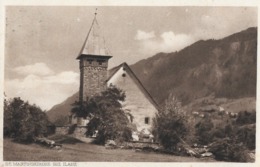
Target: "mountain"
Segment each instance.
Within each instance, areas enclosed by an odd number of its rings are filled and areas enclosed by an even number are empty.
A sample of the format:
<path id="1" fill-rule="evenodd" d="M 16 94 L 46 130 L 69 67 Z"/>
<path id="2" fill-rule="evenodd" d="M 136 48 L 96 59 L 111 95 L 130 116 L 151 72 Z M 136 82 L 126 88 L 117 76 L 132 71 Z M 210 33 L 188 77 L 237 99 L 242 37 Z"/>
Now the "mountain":
<path id="1" fill-rule="evenodd" d="M 211 40 L 200 40 L 178 52 L 168 53 L 159 53 L 147 59 L 140 61 L 130 66 L 131 68 L 158 104 L 161 106 L 171 93 L 179 99 L 184 105 L 188 104 L 194 100 L 212 95 L 217 98 L 222 98 L 235 99 L 249 97 L 256 97 L 256 72 L 257 50 L 257 28 L 249 28 L 249 29 L 239 32 L 219 40 L 209 39 Z M 47 112 L 47 114 L 52 122 L 63 115 L 69 114 L 72 105 L 78 98 L 77 92 L 62 103 L 55 106 Z"/>
<path id="2" fill-rule="evenodd" d="M 178 52 L 170 53 L 159 53 L 152 57 L 145 60 L 142 60 L 131 66 L 132 69 L 141 80 L 146 88 L 160 105 L 161 105 L 171 92 L 172 93 L 185 104 L 187 104 L 195 99 L 211 95 L 215 95 L 216 97 L 237 98 L 256 96 L 256 71 L 257 49 L 257 28 L 250 28 L 240 32 L 219 40 L 201 40 L 189 46 Z"/>
<path id="3" fill-rule="evenodd" d="M 78 92 L 74 94 L 68 98 L 63 102 L 52 107 L 47 113 L 47 115 L 49 119 L 51 122 L 55 122 L 57 119 L 62 118 L 65 116 L 71 115 L 70 114 L 70 112 L 72 108 L 72 104 L 74 104 L 79 98 L 79 94 Z"/>

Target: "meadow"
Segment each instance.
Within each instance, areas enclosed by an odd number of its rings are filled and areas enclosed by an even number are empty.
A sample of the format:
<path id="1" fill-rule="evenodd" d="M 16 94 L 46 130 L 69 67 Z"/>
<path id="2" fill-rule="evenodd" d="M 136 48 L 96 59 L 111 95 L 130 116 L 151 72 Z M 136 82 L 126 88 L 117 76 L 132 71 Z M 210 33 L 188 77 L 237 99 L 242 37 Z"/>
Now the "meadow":
<path id="1" fill-rule="evenodd" d="M 89 143 L 78 142 L 74 143 L 63 143 L 62 149 L 52 149 L 36 144 L 23 144 L 14 142 L 8 138 L 4 138 L 4 161 L 71 161 L 94 162 L 205 162 L 216 161 L 211 159 L 205 158 L 206 159 L 201 158 L 176 156 L 172 155 L 155 153 L 153 152 L 136 152 L 136 150 L 116 149 L 107 149 L 103 146 L 93 144 Z"/>

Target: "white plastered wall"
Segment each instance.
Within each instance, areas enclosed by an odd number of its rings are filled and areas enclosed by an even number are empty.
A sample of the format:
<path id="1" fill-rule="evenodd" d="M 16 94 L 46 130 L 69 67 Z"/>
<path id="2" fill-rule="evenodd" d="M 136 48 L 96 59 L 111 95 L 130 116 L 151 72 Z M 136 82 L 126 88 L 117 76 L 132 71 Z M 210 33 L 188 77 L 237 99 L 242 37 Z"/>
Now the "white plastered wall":
<path id="1" fill-rule="evenodd" d="M 150 130 L 152 126 L 153 120 L 157 111 L 155 107 L 150 101 L 147 96 L 146 96 L 138 85 L 133 78 L 129 75 L 127 71 L 126 72 L 122 66 L 110 79 L 107 83 L 109 85 L 108 86 L 112 84 L 121 89 L 125 92 L 126 96 L 126 98 L 124 102 L 123 103 L 123 108 L 126 109 L 130 110 L 130 113 L 134 116 L 133 123 L 137 125 L 137 130 L 140 131 L 145 129 Z M 149 120 L 148 124 L 145 123 L 145 120 L 146 116 Z M 124 78 L 123 74 L 125 74 Z"/>

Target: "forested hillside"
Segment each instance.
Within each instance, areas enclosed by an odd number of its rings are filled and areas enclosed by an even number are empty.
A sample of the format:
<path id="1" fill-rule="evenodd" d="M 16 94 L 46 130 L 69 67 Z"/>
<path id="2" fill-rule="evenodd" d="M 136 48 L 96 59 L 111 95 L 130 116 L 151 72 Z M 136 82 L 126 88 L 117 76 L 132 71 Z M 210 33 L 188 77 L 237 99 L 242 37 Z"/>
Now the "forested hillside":
<path id="1" fill-rule="evenodd" d="M 178 52 L 170 53 L 159 53 L 152 57 L 145 60 L 142 60 L 131 66 L 133 70 L 143 83 L 148 90 L 159 104 L 162 104 L 171 92 L 180 99 L 185 105 L 194 99 L 214 94 L 217 97 L 236 98 L 247 97 L 256 97 L 256 71 L 257 49 L 257 28 L 250 28 L 246 30 L 219 40 L 201 40 L 189 46 Z"/>

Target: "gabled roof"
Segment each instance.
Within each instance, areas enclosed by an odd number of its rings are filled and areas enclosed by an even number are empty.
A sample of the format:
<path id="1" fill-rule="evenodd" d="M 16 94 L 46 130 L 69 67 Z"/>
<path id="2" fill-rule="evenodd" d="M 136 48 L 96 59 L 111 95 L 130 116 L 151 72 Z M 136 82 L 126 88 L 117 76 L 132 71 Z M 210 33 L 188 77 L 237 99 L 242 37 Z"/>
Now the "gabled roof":
<path id="1" fill-rule="evenodd" d="M 77 59 L 80 58 L 81 55 L 85 55 L 100 56 L 108 56 L 109 54 L 109 52 L 106 46 L 104 37 L 102 36 L 99 25 L 96 18 L 96 14 L 95 12 L 95 16 L 92 23 L 89 31 L 85 40 L 78 56 Z"/>
<path id="2" fill-rule="evenodd" d="M 128 74 L 134 81 L 139 88 L 147 98 L 154 106 L 159 112 L 159 107 L 158 105 L 147 90 L 145 88 L 141 82 L 131 69 L 125 61 L 124 63 L 120 64 L 120 65 L 113 68 L 109 70 L 109 75 L 107 81 L 108 82 L 117 72 L 122 66 L 124 69 Z"/>

